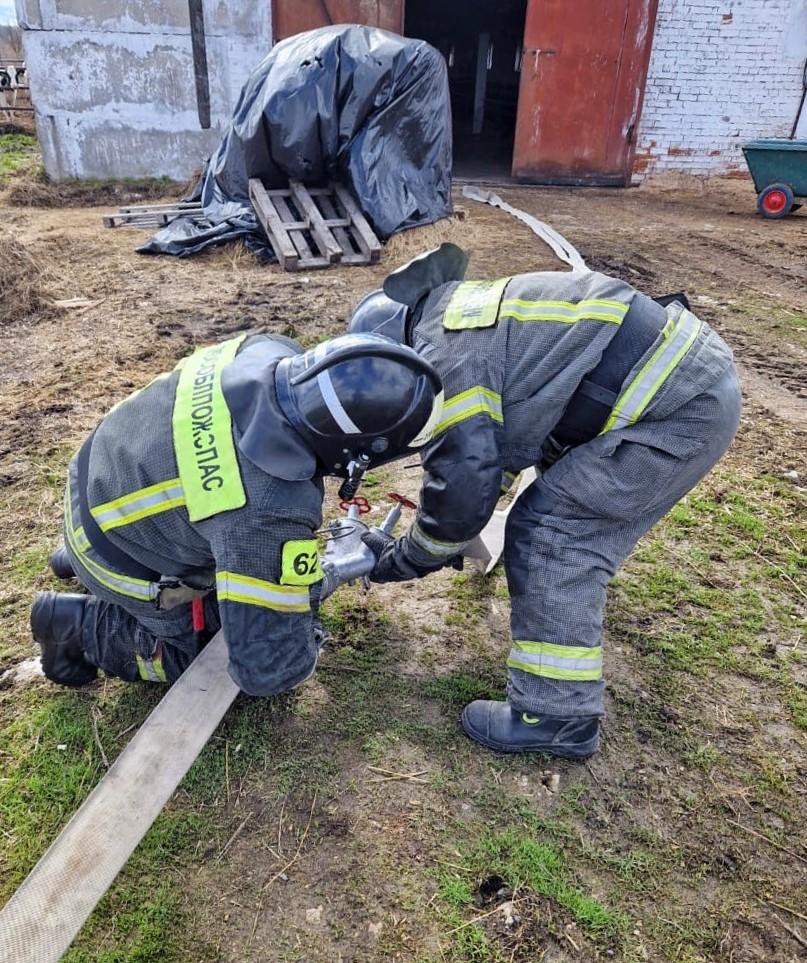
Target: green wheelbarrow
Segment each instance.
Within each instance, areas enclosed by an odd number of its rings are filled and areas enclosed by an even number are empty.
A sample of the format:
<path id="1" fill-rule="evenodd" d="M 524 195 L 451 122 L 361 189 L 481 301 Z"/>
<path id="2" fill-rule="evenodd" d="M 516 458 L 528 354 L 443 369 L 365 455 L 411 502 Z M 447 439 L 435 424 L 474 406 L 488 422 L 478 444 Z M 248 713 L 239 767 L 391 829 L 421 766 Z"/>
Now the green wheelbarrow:
<path id="1" fill-rule="evenodd" d="M 764 217 L 770 219 L 781 219 L 802 206 L 802 202 L 807 202 L 807 140 L 796 140 L 795 137 L 807 96 L 807 59 L 802 74 L 802 94 L 789 139 L 760 139 L 744 145 L 742 149 L 758 195 L 757 210 Z"/>
<path id="2" fill-rule="evenodd" d="M 761 139 L 745 144 L 742 149 L 758 195 L 757 210 L 764 218 L 779 219 L 800 208 L 803 202 L 807 202 L 807 140 Z"/>

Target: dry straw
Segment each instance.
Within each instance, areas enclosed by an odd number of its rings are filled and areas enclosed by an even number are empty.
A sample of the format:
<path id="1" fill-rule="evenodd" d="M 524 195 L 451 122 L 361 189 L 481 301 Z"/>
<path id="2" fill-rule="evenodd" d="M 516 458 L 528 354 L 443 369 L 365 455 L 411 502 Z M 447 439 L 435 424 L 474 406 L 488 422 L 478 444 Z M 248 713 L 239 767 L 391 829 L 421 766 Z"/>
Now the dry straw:
<path id="1" fill-rule="evenodd" d="M 419 254 L 434 248 L 445 242 L 450 242 L 466 248 L 473 247 L 478 233 L 481 233 L 479 225 L 474 225 L 471 220 L 456 215 L 451 217 L 442 219 L 432 224 L 402 232 L 391 237 L 385 246 L 385 259 L 395 262 L 404 262 Z"/>
<path id="2" fill-rule="evenodd" d="M 51 313 L 53 309 L 53 302 L 50 295 L 50 289 L 55 280 L 46 262 L 36 256 L 28 247 L 4 231 L 0 236 L 0 326 L 39 320 Z"/>

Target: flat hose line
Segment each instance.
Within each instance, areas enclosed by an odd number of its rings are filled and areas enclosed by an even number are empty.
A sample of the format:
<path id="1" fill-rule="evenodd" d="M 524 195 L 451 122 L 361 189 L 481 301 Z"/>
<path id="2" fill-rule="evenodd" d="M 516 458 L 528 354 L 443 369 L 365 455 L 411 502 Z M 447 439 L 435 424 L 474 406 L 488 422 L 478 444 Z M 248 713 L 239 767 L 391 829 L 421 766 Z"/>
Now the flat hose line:
<path id="1" fill-rule="evenodd" d="M 462 195 L 467 198 L 496 207 L 510 214 L 530 228 L 536 236 L 549 246 L 559 259 L 570 265 L 574 270 L 583 271 L 590 270 L 578 250 L 565 238 L 548 224 L 522 210 L 509 205 L 493 192 L 485 191 L 470 185 L 465 185 L 462 190 Z"/>
<path id="2" fill-rule="evenodd" d="M 233 702 L 240 689 L 227 674 L 228 652 L 222 631 L 218 632 L 161 700 L 120 755 L 0 912 L 0 963 L 57 963 L 159 814 Z"/>

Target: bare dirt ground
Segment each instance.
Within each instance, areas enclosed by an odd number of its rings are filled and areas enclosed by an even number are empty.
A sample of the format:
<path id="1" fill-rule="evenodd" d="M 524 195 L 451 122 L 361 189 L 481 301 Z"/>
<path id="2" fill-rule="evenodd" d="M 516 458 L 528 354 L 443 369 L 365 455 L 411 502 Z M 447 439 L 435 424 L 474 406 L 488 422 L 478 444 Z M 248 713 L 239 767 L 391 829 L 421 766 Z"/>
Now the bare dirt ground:
<path id="1" fill-rule="evenodd" d="M 456 721 L 464 701 L 503 689 L 508 610 L 505 579 L 443 573 L 418 584 L 346 591 L 328 604 L 330 643 L 315 681 L 284 700 L 240 700 L 68 957 L 71 961 L 510 961 L 633 960 L 783 963 L 803 959 L 807 945 L 807 781 L 804 536 L 807 423 L 807 216 L 769 223 L 756 217 L 750 185 L 731 183 L 622 191 L 520 188 L 499 190 L 506 200 L 547 220 L 577 245 L 592 267 L 620 276 L 651 295 L 686 290 L 698 312 L 735 346 L 747 403 L 740 433 L 726 460 L 639 546 L 614 584 L 607 616 L 608 713 L 600 755 L 585 765 L 496 757 L 464 740 Z M 393 240 L 379 266 L 294 275 L 259 264 L 238 246 L 185 260 L 142 257 L 133 252 L 140 232 L 102 229 L 99 208 L 2 207 L 3 227 L 40 266 L 40 295 L 24 318 L 0 326 L 0 551 L 2 555 L 0 673 L 32 654 L 26 616 L 34 589 L 56 585 L 46 570 L 47 553 L 57 542 L 64 468 L 72 452 L 108 408 L 196 346 L 237 332 L 269 329 L 312 342 L 341 332 L 354 303 L 411 253 L 447 238 L 471 250 L 470 278 L 562 268 L 522 224 L 456 194 L 465 217 Z M 97 779 L 160 694 L 106 680 L 76 694 L 39 682 L 0 690 L 0 898 L 10 893 Z M 382 512 L 384 491 L 417 492 L 418 472 L 397 467 L 378 474 L 366 493 Z"/>

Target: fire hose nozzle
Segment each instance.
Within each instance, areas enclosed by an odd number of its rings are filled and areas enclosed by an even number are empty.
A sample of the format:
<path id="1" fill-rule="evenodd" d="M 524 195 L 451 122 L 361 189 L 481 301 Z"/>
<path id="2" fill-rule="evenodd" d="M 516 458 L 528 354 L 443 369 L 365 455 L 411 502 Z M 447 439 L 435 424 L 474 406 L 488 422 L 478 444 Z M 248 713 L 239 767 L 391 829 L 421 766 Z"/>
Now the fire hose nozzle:
<path id="1" fill-rule="evenodd" d="M 359 508 L 352 504 L 349 509 L 347 518 L 337 519 L 330 523 L 329 528 L 332 536 L 329 541 L 321 561 L 321 565 L 324 573 L 323 585 L 320 597 L 321 601 L 330 596 L 340 585 L 368 577 L 374 568 L 376 561 L 374 553 L 362 540 L 369 528 L 359 519 Z M 402 512 L 400 505 L 396 504 L 388 513 L 378 529 L 385 534 L 391 536 Z"/>

